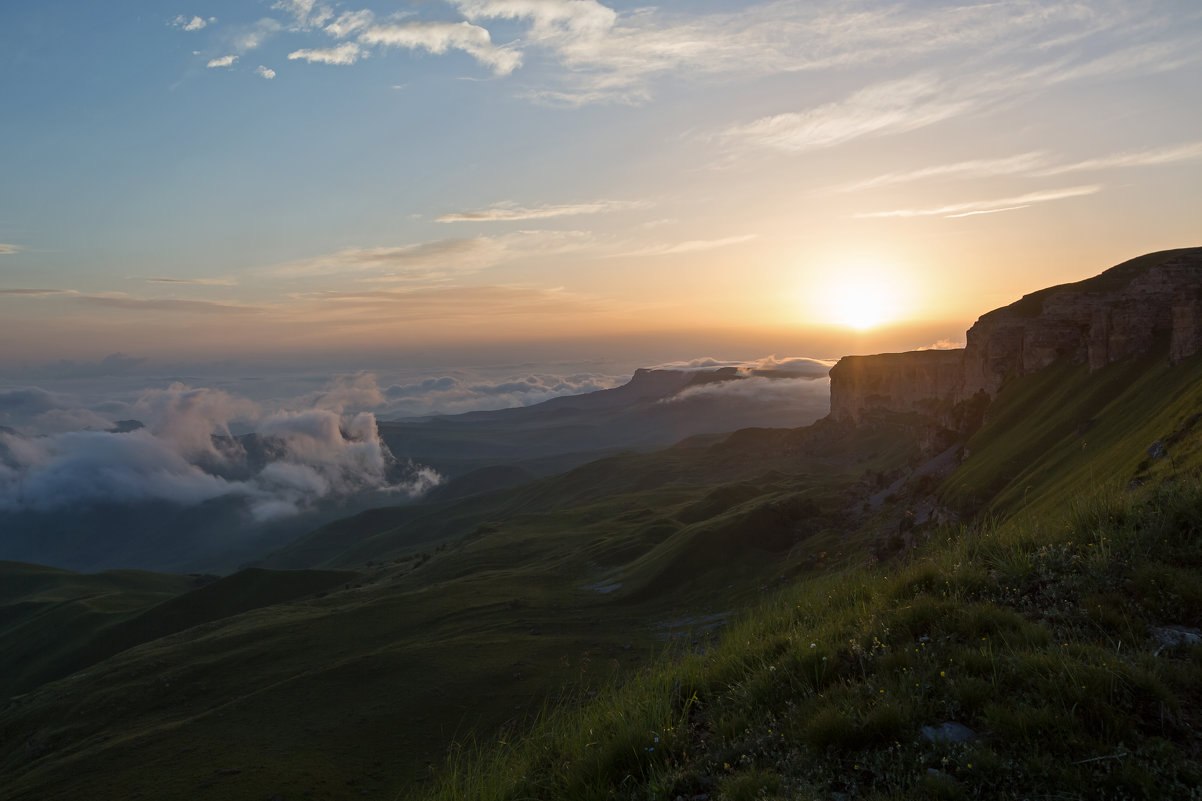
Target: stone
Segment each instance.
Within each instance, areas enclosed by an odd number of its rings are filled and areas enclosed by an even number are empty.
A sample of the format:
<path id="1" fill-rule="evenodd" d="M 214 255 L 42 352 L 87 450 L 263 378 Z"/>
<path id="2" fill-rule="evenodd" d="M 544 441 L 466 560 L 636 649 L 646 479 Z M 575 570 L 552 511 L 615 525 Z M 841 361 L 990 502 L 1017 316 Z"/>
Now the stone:
<path id="1" fill-rule="evenodd" d="M 970 741 L 977 738 L 977 734 L 967 726 L 953 721 L 949 721 L 936 726 L 923 726 L 921 732 L 923 738 L 933 743 L 958 743 Z"/>

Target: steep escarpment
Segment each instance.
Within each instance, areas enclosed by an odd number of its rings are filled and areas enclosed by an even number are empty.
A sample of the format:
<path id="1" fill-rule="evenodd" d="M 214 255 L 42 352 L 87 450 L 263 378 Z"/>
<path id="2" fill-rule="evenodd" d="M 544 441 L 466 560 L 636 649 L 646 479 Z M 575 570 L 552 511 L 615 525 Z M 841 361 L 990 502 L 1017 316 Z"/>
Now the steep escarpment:
<path id="1" fill-rule="evenodd" d="M 844 357 L 830 370 L 832 414 L 838 419 L 848 421 L 860 420 L 864 415 L 877 411 L 916 412 L 933 416 L 956 399 L 963 384 L 963 349 L 955 350 L 932 350 Z"/>
<path id="2" fill-rule="evenodd" d="M 967 332 L 965 349 L 846 357 L 831 370 L 832 418 L 853 422 L 874 411 L 931 413 L 971 399 L 993 397 L 1008 380 L 1038 371 L 1058 361 L 1087 365 L 1093 370 L 1163 348 L 1174 363 L 1202 350 L 1202 247 L 1152 253 L 1129 261 L 1083 281 L 1046 288 L 982 316 Z"/>

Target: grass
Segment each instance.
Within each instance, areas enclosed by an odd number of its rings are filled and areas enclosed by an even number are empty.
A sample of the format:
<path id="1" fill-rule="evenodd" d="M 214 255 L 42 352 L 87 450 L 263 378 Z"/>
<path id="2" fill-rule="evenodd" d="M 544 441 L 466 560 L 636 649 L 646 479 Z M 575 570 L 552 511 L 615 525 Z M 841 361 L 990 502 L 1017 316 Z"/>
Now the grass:
<path id="1" fill-rule="evenodd" d="M 703 437 L 655 454 L 623 454 L 506 491 L 361 515 L 314 532 L 265 564 L 311 568 L 290 578 L 255 570 L 181 596 L 95 601 L 121 616 L 85 620 L 71 639 L 117 623 L 154 636 L 55 681 L 31 645 L 31 690 L 0 709 L 0 774 L 12 799 L 270 797 L 615 798 L 1044 797 L 1186 797 L 1197 776 L 1202 652 L 1156 641 L 1158 628 L 1200 625 L 1199 487 L 1181 478 L 1202 466 L 1195 423 L 1202 401 L 1201 360 L 1172 367 L 1155 360 L 1088 373 L 1060 367 L 1009 386 L 968 448 L 972 455 L 941 486 L 924 476 L 926 495 L 984 514 L 966 528 L 916 528 L 880 562 L 878 528 L 911 501 L 906 485 L 877 510 L 860 503 L 919 462 L 918 431 L 881 425 L 850 430 L 824 423 L 793 431 L 745 430 L 726 437 Z M 48 601 L 77 598 L 74 573 L 4 583 Z M 979 735 L 967 744 L 931 743 L 920 731 L 951 721 L 968 725 Z M 19 620 L 33 609 L 16 595 L 5 611 Z M 1159 439 L 1164 459 L 1147 451 Z"/>
<path id="2" fill-rule="evenodd" d="M 736 611 L 759 600 L 764 585 L 780 586 L 782 575 L 811 573 L 810 550 L 855 553 L 855 542 L 838 542 L 844 494 L 866 464 L 893 470 L 911 453 L 910 435 L 878 431 L 846 438 L 834 454 L 820 446 L 835 435 L 821 427 L 797 431 L 752 430 L 651 454 L 624 454 L 510 491 L 388 512 L 368 513 L 325 528 L 290 549 L 286 557 L 327 569 L 276 571 L 250 569 L 140 610 L 127 620 L 72 635 L 72 647 L 129 634 L 125 648 L 68 675 L 42 670 L 0 714 L 0 766 L 7 798 L 143 797 L 190 799 L 205 791 L 231 798 L 390 796 L 428 780 L 454 744 L 497 733 L 521 734 L 549 700 L 587 698 L 590 692 L 637 675 L 658 652 L 692 647 Z M 595 770 L 626 760 L 626 749 L 614 747 Z"/>
<path id="3" fill-rule="evenodd" d="M 1019 520 L 950 535 L 897 566 L 862 568 L 800 582 L 752 611 L 705 653 L 669 656 L 647 672 L 591 701 L 548 709 L 527 736 L 455 756 L 429 799 L 644 798 L 828 798 L 835 793 L 858 798 L 1196 798 L 1202 785 L 1202 645 L 1163 646 L 1154 635 L 1158 627 L 1202 625 L 1202 487 L 1195 479 L 1133 496 L 1116 494 L 1075 504 L 1062 518 L 1035 525 Z M 929 742 L 920 731 L 947 721 L 963 723 L 978 735 L 964 743 Z"/>

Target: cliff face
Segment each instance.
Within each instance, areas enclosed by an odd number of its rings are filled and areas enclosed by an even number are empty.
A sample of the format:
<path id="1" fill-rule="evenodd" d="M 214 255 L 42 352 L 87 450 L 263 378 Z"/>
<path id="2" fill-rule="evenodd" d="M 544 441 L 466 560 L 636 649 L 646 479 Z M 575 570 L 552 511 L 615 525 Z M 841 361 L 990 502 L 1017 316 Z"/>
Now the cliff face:
<path id="1" fill-rule="evenodd" d="M 866 356 L 848 356 L 840 360 L 830 371 L 832 416 L 838 421 L 855 422 L 876 411 L 916 412 L 933 415 L 956 399 L 963 381 L 963 350 L 929 350 Z"/>
<path id="2" fill-rule="evenodd" d="M 831 370 L 832 415 L 836 420 L 856 421 L 869 411 L 930 412 L 980 395 L 993 397 L 1008 379 L 1038 371 L 1058 360 L 1088 364 L 1092 370 L 1167 346 L 1169 359 L 1174 363 L 1202 350 L 1202 247 L 1150 254 L 1117 266 L 1091 279 L 1041 290 L 983 316 L 968 330 L 963 351 L 933 351 L 846 357 Z"/>

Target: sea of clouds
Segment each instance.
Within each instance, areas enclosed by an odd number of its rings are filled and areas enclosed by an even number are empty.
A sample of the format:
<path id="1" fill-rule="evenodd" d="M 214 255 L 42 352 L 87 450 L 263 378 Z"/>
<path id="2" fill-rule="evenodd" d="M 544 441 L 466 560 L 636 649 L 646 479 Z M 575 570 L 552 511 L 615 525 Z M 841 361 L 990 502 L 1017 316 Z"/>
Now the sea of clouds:
<path id="1" fill-rule="evenodd" d="M 527 370 L 444 370 L 430 376 L 361 372 L 333 377 L 304 373 L 266 377 L 244 374 L 155 377 L 136 361 L 115 355 L 89 370 L 86 365 L 28 376 L 38 383 L 0 383 L 0 511 L 47 510 L 93 502 L 169 501 L 187 506 L 218 498 L 241 498 L 256 520 L 272 520 L 305 512 L 325 500 L 338 500 L 366 492 L 386 492 L 405 499 L 419 496 L 442 481 L 433 469 L 395 459 L 379 436 L 376 422 L 530 405 L 552 398 L 616 387 L 629 380 L 630 372 Z M 825 378 L 831 363 L 815 359 L 770 357 L 750 362 L 723 361 L 710 358 L 658 365 L 657 369 L 700 370 L 734 367 L 743 379 L 693 387 L 675 398 L 720 394 L 774 405 L 830 393 Z"/>

